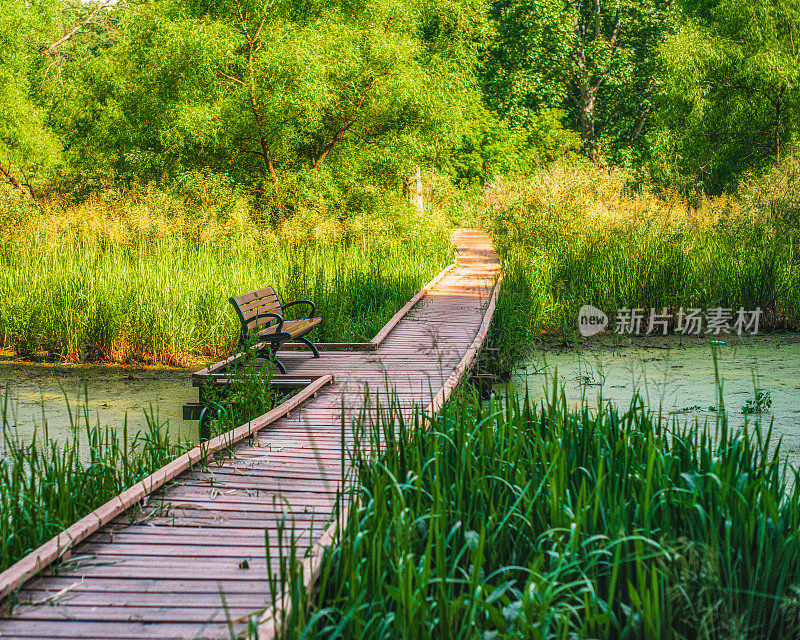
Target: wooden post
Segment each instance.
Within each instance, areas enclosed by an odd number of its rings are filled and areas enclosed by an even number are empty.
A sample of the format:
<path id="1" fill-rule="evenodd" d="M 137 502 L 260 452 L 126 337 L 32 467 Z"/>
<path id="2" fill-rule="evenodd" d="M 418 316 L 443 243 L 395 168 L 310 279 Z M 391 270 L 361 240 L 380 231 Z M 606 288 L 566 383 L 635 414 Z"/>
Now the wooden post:
<path id="1" fill-rule="evenodd" d="M 419 213 L 423 214 L 423 197 L 420 165 L 416 165 L 410 174 L 403 179 L 403 195 L 409 199 L 416 207 Z"/>
<path id="2" fill-rule="evenodd" d="M 423 212 L 423 196 L 421 174 L 420 166 L 416 165 L 416 171 L 414 188 L 412 192 L 412 202 L 413 202 L 421 215 Z"/>
<path id="3" fill-rule="evenodd" d="M 207 441 L 211 438 L 210 429 L 211 416 L 210 413 L 211 409 L 209 405 L 208 398 L 207 387 L 201 385 L 198 390 L 199 400 L 199 404 L 201 407 L 201 413 L 199 417 L 199 441 L 202 442 Z"/>

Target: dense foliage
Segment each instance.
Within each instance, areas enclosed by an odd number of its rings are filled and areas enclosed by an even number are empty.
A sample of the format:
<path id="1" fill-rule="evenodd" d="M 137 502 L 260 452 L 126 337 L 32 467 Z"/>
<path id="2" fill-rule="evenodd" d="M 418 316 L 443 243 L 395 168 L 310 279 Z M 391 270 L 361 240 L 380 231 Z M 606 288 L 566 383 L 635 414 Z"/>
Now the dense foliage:
<path id="1" fill-rule="evenodd" d="M 497 26 L 497 37 L 493 43 L 486 78 L 487 98 L 497 112 L 530 129 L 538 128 L 543 110 L 558 108 L 565 109 L 571 126 L 580 132 L 584 152 L 590 159 L 598 160 L 607 142 L 616 157 L 640 137 L 645 128 L 655 92 L 658 67 L 658 44 L 674 29 L 675 17 L 674 3 L 663 0 L 638 0 L 620 3 L 522 0 L 496 0 L 491 7 Z"/>
<path id="2" fill-rule="evenodd" d="M 97 188 L 151 182 L 194 188 L 209 181 L 252 194 L 255 208 L 284 218 L 308 201 L 323 198 L 348 210 L 359 209 L 364 184 L 398 192 L 414 165 L 433 166 L 461 182 L 483 181 L 494 173 L 523 168 L 579 148 L 592 160 L 638 167 L 665 184 L 720 190 L 782 159 L 797 137 L 799 90 L 796 41 L 800 19 L 797 1 L 743 3 L 738 0 L 627 0 L 615 3 L 562 0 L 399 0 L 385 1 L 135 0 L 80 2 L 73 0 L 12 0 L 0 6 L 0 178 L 27 194 L 59 188 L 86 195 Z"/>
<path id="3" fill-rule="evenodd" d="M 316 194 L 337 195 L 341 187 L 361 180 L 394 187 L 423 156 L 433 157 L 453 147 L 479 97 L 474 70 L 478 42 L 485 37 L 486 19 L 479 4 L 440 2 L 262 2 L 258 0 L 119 2 L 88 16 L 91 6 L 57 1 L 6 4 L 3 39 L 4 104 L 12 106 L 2 123 L 2 163 L 9 176 L 16 175 L 27 183 L 54 179 L 91 186 L 158 180 L 172 182 L 212 179 L 255 189 L 259 197 L 291 203 L 294 190 L 310 184 Z M 59 43 L 63 32 L 73 25 L 82 26 L 71 39 Z"/>

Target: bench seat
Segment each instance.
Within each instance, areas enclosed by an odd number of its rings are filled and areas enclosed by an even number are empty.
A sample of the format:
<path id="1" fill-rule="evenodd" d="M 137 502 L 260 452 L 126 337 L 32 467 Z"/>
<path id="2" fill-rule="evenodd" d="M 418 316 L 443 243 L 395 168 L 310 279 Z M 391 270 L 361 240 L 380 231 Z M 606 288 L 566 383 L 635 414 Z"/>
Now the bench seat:
<path id="1" fill-rule="evenodd" d="M 294 320 L 284 320 L 282 331 L 289 334 L 291 339 L 295 339 L 304 335 L 321 323 L 321 318 L 317 317 Z M 258 332 L 258 336 L 263 337 L 274 335 L 278 325 L 272 325 Z"/>
<path id="2" fill-rule="evenodd" d="M 229 298 L 229 301 L 234 307 L 240 322 L 239 348 L 243 351 L 255 347 L 259 356 L 265 356 L 276 364 L 281 373 L 286 374 L 286 368 L 276 355 L 281 345 L 291 340 L 297 340 L 307 345 L 315 357 L 319 358 L 319 352 L 314 344 L 304 336 L 321 323 L 322 319 L 314 316 L 316 306 L 309 300 L 297 300 L 283 305 L 274 288 L 270 286 L 266 288 Z M 297 305 L 307 305 L 311 308 L 307 317 L 295 319 L 284 319 L 284 310 Z"/>

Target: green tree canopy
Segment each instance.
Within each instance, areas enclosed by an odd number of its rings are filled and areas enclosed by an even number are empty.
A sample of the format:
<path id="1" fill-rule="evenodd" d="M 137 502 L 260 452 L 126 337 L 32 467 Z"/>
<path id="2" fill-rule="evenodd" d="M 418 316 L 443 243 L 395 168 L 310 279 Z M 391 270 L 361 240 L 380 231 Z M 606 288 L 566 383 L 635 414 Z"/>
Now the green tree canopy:
<path id="1" fill-rule="evenodd" d="M 713 193 L 733 186 L 744 173 L 779 160 L 785 148 L 797 139 L 800 128 L 800 3 L 796 0 L 687 0 L 686 9 L 690 19 L 663 46 L 663 56 L 666 63 L 666 96 L 663 112 L 663 132 L 659 139 L 658 163 L 679 174 L 698 176 Z"/>
<path id="2" fill-rule="evenodd" d="M 596 159 L 602 151 L 604 142 L 614 149 L 639 138 L 651 109 L 658 61 L 657 46 L 673 26 L 675 19 L 671 0 L 617 0 L 613 2 L 578 0 L 495 0 L 490 11 L 496 22 L 497 38 L 487 58 L 486 87 L 489 102 L 499 113 L 517 123 L 525 125 L 534 120 L 537 111 L 547 108 L 565 108 L 574 129 L 580 131 L 585 154 Z"/>
<path id="3" fill-rule="evenodd" d="M 47 97 L 48 91 L 60 69 L 59 58 L 49 55 L 48 48 L 57 32 L 59 21 L 69 17 L 69 8 L 54 0 L 10 0 L 0 4 L 0 118 L 0 177 L 19 189 L 31 189 L 31 183 L 36 176 L 53 171 L 59 164 L 61 153 L 59 140 L 48 126 Z"/>
<path id="4" fill-rule="evenodd" d="M 473 71 L 479 33 L 484 24 L 480 4 L 437 2 L 263 2 L 256 0 L 213 2 L 172 0 L 135 6 L 120 17 L 118 41 L 85 63 L 79 92 L 61 128 L 86 132 L 72 151 L 81 164 L 122 176 L 168 177 L 204 167 L 230 174 L 238 182 L 281 187 L 289 176 L 341 170 L 342 164 L 386 181 L 396 180 L 412 164 L 457 140 L 466 111 L 480 99 Z"/>

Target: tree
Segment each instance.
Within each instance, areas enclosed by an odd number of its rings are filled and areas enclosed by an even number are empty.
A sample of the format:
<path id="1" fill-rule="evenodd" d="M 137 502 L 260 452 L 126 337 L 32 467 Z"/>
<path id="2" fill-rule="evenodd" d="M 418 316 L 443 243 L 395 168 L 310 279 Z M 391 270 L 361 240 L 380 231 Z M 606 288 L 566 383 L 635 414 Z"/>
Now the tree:
<path id="1" fill-rule="evenodd" d="M 0 111 L 0 178 L 32 198 L 34 177 L 51 171 L 59 163 L 61 150 L 58 138 L 47 125 L 47 111 L 42 106 L 40 100 L 48 68 L 37 50 L 54 34 L 61 8 L 57 2 L 24 2 L 20 0 L 11 0 L 0 4 L 0 104 L 4 105 Z"/>
<path id="2" fill-rule="evenodd" d="M 534 113 L 545 108 L 566 108 L 574 127 L 581 133 L 583 152 L 596 161 L 602 152 L 603 138 L 616 148 L 640 137 L 650 112 L 658 59 L 657 46 L 674 25 L 673 0 L 535 0 L 495 0 L 491 12 L 496 22 L 497 36 L 487 61 L 487 92 L 490 103 L 504 116 L 523 123 Z"/>
<path id="3" fill-rule="evenodd" d="M 687 0 L 686 7 L 689 19 L 681 30 L 666 42 L 662 51 L 667 69 L 668 82 L 661 151 L 662 156 L 678 158 L 676 171 L 688 175 L 695 175 L 713 192 L 734 186 L 743 173 L 780 161 L 784 148 L 800 134 L 800 3 L 796 0 L 757 0 L 753 2 L 738 0 Z"/>
<path id="4" fill-rule="evenodd" d="M 480 100 L 474 77 L 477 32 L 484 22 L 480 4 L 410 0 L 349 2 L 234 0 L 163 0 L 132 7 L 118 22 L 119 39 L 85 63 L 84 91 L 78 92 L 63 129 L 84 131 L 71 151 L 77 163 L 120 176 L 169 180 L 187 171 L 210 169 L 230 175 L 237 183 L 281 194 L 298 180 L 318 180 L 314 174 L 377 180 L 399 186 L 409 167 L 455 138 L 470 104 Z"/>

